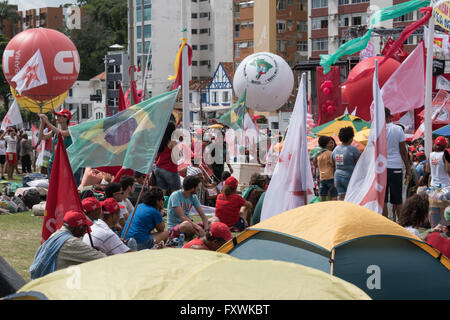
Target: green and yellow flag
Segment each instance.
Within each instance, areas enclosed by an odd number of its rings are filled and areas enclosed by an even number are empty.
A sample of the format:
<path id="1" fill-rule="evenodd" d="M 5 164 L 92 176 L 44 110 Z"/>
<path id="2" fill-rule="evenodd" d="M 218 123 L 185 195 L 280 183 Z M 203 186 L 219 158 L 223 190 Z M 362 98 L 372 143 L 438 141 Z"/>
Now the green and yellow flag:
<path id="1" fill-rule="evenodd" d="M 172 111 L 179 89 L 157 96 L 133 106 L 108 118 L 91 121 L 69 127 L 73 142 L 67 150 L 73 172 L 83 167 L 120 166 L 144 173 L 148 173 L 156 155 Z"/>
<path id="2" fill-rule="evenodd" d="M 224 114 L 219 118 L 218 122 L 226 125 L 235 130 L 239 129 L 243 129 L 244 117 L 247 111 L 246 102 L 246 89 L 239 99 L 232 107 L 228 112 Z"/>

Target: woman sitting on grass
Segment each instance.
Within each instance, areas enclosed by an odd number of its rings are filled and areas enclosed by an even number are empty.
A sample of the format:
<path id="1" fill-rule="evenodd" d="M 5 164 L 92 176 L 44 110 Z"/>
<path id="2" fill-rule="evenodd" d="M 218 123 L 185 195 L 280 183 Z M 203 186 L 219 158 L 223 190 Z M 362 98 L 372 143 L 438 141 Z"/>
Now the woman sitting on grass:
<path id="1" fill-rule="evenodd" d="M 418 230 L 421 227 L 428 221 L 429 203 L 428 199 L 426 197 L 415 194 L 406 200 L 402 207 L 399 217 L 398 223 L 406 229 L 415 235 L 421 238 L 421 236 Z"/>
<path id="2" fill-rule="evenodd" d="M 230 228 L 231 232 L 240 232 L 246 229 L 248 217 L 252 208 L 252 204 L 248 201 L 244 200 L 241 196 L 236 193 L 238 182 L 233 176 L 226 179 L 226 180 L 221 193 L 217 196 L 216 205 L 215 216 L 209 220 L 211 224 L 218 221 L 224 223 Z"/>

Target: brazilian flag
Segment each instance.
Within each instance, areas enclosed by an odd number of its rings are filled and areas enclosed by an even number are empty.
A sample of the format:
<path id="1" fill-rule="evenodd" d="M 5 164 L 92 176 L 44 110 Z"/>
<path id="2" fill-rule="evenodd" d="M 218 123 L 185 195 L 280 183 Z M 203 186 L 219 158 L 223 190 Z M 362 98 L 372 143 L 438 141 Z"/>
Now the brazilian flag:
<path id="1" fill-rule="evenodd" d="M 218 122 L 228 126 L 234 130 L 243 129 L 243 124 L 245 113 L 247 112 L 246 101 L 246 89 L 239 99 L 232 107 L 228 112 L 224 114 L 219 118 Z"/>
<path id="2" fill-rule="evenodd" d="M 121 166 L 147 174 L 155 158 L 178 94 L 179 88 L 152 98 L 135 105 L 110 117 L 92 121 L 69 127 L 73 142 L 67 150 L 73 172 L 82 167 Z"/>

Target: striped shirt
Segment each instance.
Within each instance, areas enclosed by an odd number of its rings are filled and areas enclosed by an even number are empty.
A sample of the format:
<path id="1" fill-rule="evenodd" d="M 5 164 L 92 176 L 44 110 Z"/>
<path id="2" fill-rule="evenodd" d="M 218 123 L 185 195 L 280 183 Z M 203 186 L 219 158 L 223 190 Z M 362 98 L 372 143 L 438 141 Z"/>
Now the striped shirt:
<path id="1" fill-rule="evenodd" d="M 190 166 L 186 168 L 188 169 L 187 170 L 186 175 L 189 176 L 193 176 L 202 175 L 202 172 L 198 167 Z"/>
<path id="2" fill-rule="evenodd" d="M 130 250 L 121 240 L 117 234 L 112 231 L 106 223 L 102 219 L 97 219 L 91 229 L 91 235 L 94 246 L 107 255 L 111 255 L 118 254 L 126 252 Z M 83 238 L 83 242 L 91 246 L 89 235 L 85 234 Z"/>

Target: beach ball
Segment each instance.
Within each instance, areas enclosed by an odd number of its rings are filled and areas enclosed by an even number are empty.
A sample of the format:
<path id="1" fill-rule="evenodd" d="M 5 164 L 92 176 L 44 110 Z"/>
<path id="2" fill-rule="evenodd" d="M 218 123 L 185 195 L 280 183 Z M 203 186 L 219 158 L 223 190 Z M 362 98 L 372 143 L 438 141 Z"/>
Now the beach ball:
<path id="1" fill-rule="evenodd" d="M 343 102 L 347 102 L 350 106 L 349 111 L 351 112 L 356 106 L 357 108 L 356 115 L 366 121 L 371 121 L 370 106 L 373 100 L 372 86 L 373 78 L 373 72 L 367 72 L 370 68 L 374 68 L 376 59 L 378 60 L 379 66 L 379 80 L 378 78 L 380 89 L 396 69 L 400 66 L 400 62 L 394 59 L 390 58 L 380 66 L 380 62 L 384 59 L 383 55 L 374 57 L 368 58 L 358 63 L 350 72 L 347 79 L 350 83 L 345 83 L 341 89 Z M 351 82 L 353 80 L 363 72 L 368 73 L 356 81 Z"/>
<path id="2" fill-rule="evenodd" d="M 35 101 L 46 101 L 59 96 L 69 90 L 78 78 L 80 67 L 80 60 L 78 52 L 75 46 L 71 40 L 61 32 L 52 29 L 42 28 L 32 28 L 19 33 L 9 41 L 6 47 L 2 58 L 3 72 L 7 81 L 20 95 L 28 97 Z"/>
<path id="3" fill-rule="evenodd" d="M 294 78 L 292 70 L 286 61 L 280 56 L 267 52 L 259 52 L 248 56 L 240 63 L 234 75 L 233 84 L 234 91 L 237 97 L 241 97 L 246 89 L 246 106 L 257 111 L 275 111 L 284 105 L 292 93 L 294 84 Z"/>

